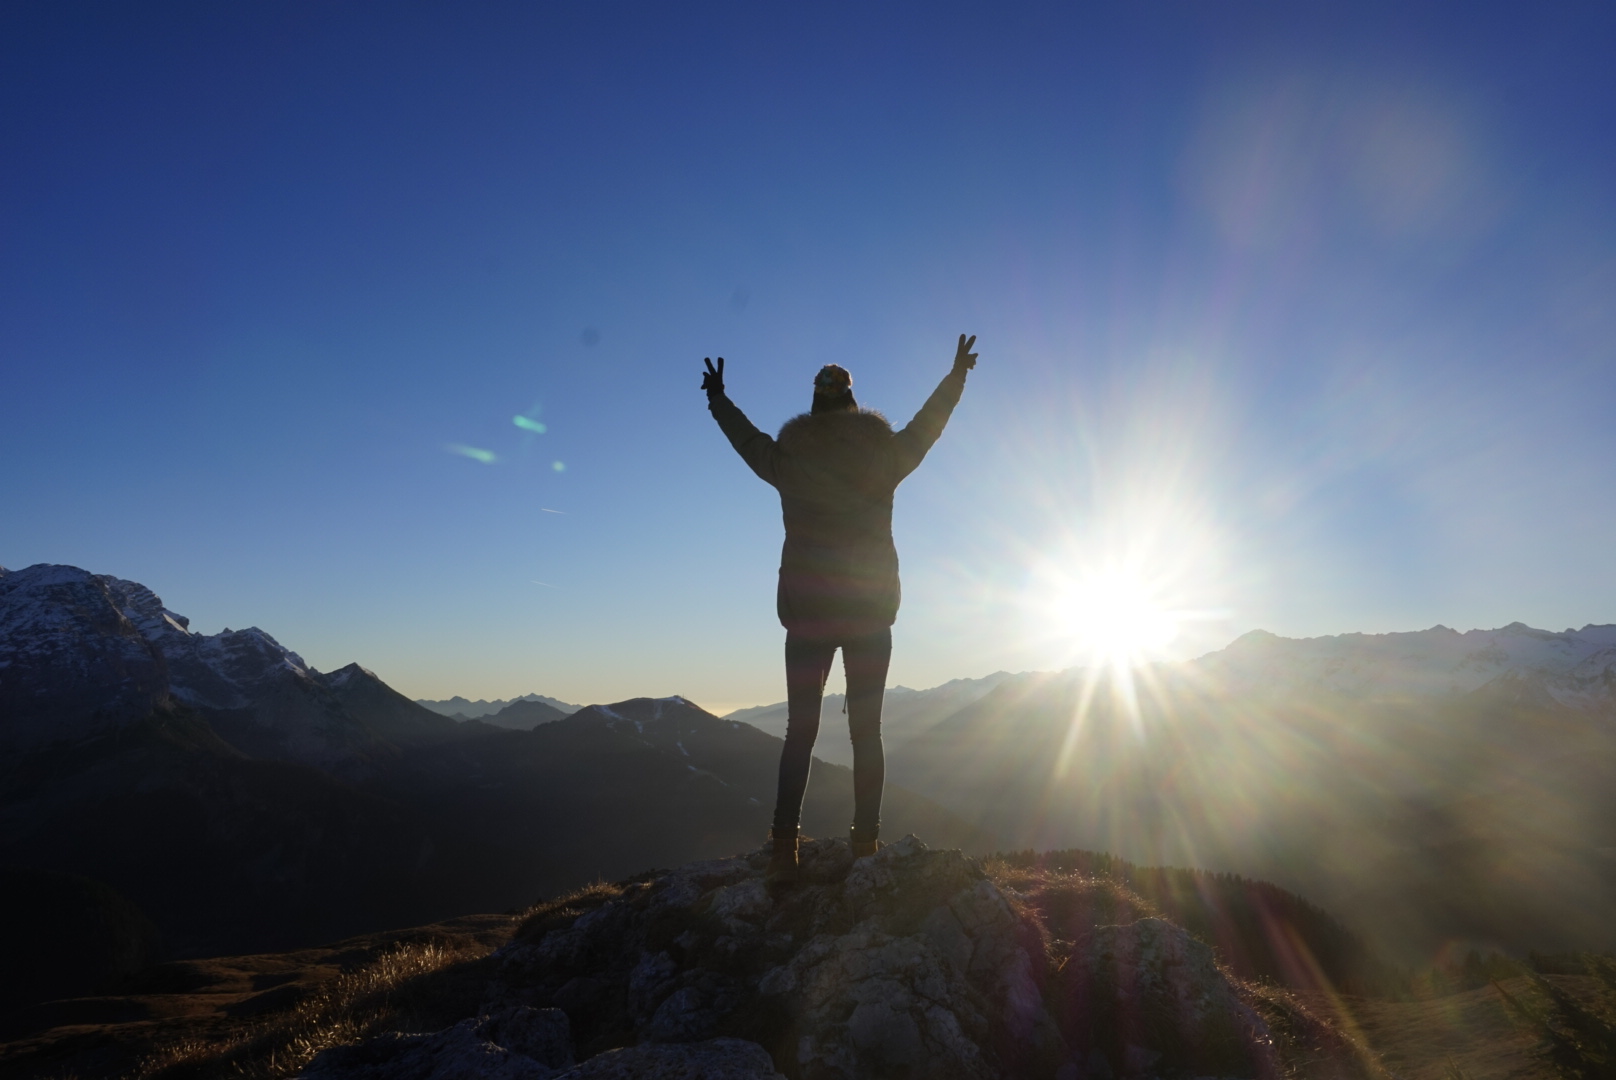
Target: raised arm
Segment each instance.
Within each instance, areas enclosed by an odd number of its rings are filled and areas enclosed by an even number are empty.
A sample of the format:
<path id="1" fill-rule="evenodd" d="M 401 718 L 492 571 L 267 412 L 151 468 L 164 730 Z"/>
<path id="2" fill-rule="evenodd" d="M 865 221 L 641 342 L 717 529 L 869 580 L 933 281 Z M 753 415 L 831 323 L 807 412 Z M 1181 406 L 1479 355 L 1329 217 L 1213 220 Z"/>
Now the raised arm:
<path id="1" fill-rule="evenodd" d="M 916 468 L 934 443 L 939 438 L 962 394 L 967 372 L 975 367 L 978 354 L 971 352 L 976 338 L 961 333 L 952 370 L 943 379 L 910 423 L 894 436 L 899 480 L 905 477 Z"/>
<path id="2" fill-rule="evenodd" d="M 776 484 L 777 466 L 777 448 L 774 439 L 756 428 L 745 415 L 725 394 L 723 379 L 725 359 L 719 356 L 716 369 L 710 357 L 705 360 L 707 371 L 703 376 L 702 389 L 708 393 L 709 410 L 722 431 L 745 462 L 760 478 L 772 485 Z"/>

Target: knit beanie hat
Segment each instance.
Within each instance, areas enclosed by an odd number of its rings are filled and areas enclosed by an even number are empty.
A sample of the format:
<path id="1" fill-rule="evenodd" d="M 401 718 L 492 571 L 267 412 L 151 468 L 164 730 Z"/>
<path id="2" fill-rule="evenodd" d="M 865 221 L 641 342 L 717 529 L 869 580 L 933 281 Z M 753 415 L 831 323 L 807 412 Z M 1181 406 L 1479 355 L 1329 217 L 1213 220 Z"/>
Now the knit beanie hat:
<path id="1" fill-rule="evenodd" d="M 811 411 L 818 412 L 839 409 L 856 409 L 857 405 L 851 392 L 852 376 L 845 368 L 835 364 L 826 364 L 816 375 L 814 381 L 814 397 Z"/>

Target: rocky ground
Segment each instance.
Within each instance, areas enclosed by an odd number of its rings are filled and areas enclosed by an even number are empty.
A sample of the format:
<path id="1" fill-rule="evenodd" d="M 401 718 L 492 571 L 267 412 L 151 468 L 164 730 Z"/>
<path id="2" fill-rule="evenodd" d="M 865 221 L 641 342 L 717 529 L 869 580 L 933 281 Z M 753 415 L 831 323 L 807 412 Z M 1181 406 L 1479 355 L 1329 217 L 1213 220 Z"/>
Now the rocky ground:
<path id="1" fill-rule="evenodd" d="M 1287 1071 L 1285 1046 L 1262 1014 L 1219 969 L 1210 948 L 1163 919 L 1146 917 L 1121 925 L 1092 926 L 1079 938 L 1053 937 L 1036 907 L 994 883 L 980 863 L 955 851 L 934 851 L 912 836 L 859 861 L 840 840 L 805 844 L 802 884 L 772 896 L 764 884 L 762 852 L 655 873 L 577 901 L 571 909 L 537 910 L 495 956 L 498 966 L 482 1014 L 434 1035 L 385 1037 L 323 1053 L 302 1075 L 323 1080 L 491 1075 L 524 1080 L 625 1075 L 771 1077 L 781 1073 L 804 1080 L 903 1077 L 972 1080 L 1006 1077 L 1214 1076 L 1279 1077 Z"/>
<path id="2" fill-rule="evenodd" d="M 136 997 L 58 1006 L 58 1026 L 0 1048 L 0 1076 L 181 1078 L 305 1076 L 312 1080 L 598 1080 L 609 1077 L 792 1080 L 1183 1077 L 1368 1078 L 1388 1075 L 1358 1035 L 1395 1049 L 1399 1076 L 1438 1077 L 1462 1020 L 1449 1020 L 1443 1046 L 1422 1055 L 1419 1034 L 1444 1005 L 1303 1001 L 1281 989 L 1240 983 L 1220 968 L 1212 951 L 1112 881 L 1076 877 L 1037 881 L 909 837 L 858 861 L 841 840 L 805 843 L 803 882 L 772 896 L 763 881 L 764 852 L 691 864 L 581 891 L 513 917 L 487 916 L 308 955 L 302 968 L 287 958 L 242 958 L 216 981 L 214 1011 L 180 1031 L 176 1004 L 164 1016 L 95 1017 L 93 1008 L 134 1010 Z M 1476 1039 L 1521 1038 L 1490 1012 Z M 158 1053 L 124 1054 L 142 1024 Z"/>

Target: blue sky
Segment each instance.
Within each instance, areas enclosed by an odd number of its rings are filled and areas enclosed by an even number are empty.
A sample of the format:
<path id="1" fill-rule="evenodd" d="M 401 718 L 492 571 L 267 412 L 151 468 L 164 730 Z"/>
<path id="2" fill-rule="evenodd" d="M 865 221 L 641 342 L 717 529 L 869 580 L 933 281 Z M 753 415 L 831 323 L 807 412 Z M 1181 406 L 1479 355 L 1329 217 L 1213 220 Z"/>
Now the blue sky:
<path id="1" fill-rule="evenodd" d="M 766 430 L 807 406 L 814 369 L 833 360 L 853 370 L 860 401 L 904 423 L 947 370 L 957 333 L 977 333 L 981 362 L 941 443 L 899 492 L 895 525 L 905 581 L 891 681 L 908 685 L 1075 662 L 1070 579 L 1121 565 L 1178 621 L 1166 653 L 1189 656 L 1257 626 L 1284 634 L 1616 622 L 1616 424 L 1616 11 L 1608 5 L 1183 5 L 17 4 L 0 12 L 0 462 L 0 565 L 66 562 L 145 582 L 203 631 L 257 624 L 325 670 L 357 659 L 411 696 L 550 694 L 578 702 L 677 692 L 716 709 L 783 698 L 773 593 L 779 503 L 739 462 L 710 421 L 699 386 L 702 356 L 726 355 L 731 396 Z"/>

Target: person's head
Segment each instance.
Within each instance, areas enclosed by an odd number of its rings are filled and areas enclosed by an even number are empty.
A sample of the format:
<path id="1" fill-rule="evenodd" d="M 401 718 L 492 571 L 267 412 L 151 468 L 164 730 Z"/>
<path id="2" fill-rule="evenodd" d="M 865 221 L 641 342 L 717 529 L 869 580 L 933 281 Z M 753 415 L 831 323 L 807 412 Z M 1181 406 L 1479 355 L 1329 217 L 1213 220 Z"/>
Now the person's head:
<path id="1" fill-rule="evenodd" d="M 814 393 L 811 412 L 816 413 L 844 410 L 856 410 L 858 406 L 852 394 L 852 375 L 844 368 L 835 364 L 826 364 L 816 375 L 814 381 Z"/>

